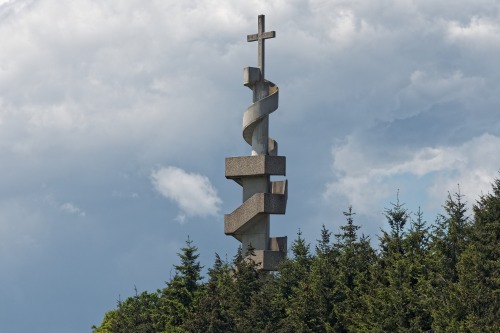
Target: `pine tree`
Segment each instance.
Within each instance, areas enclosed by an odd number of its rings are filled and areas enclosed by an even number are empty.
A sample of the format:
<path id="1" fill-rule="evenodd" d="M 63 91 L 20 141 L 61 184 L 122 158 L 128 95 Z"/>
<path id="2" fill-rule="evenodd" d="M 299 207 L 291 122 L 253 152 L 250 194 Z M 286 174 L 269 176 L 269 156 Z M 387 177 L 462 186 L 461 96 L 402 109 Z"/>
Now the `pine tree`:
<path id="1" fill-rule="evenodd" d="M 356 331 L 360 328 L 357 325 L 358 319 L 363 316 L 361 300 L 362 297 L 367 291 L 369 287 L 369 270 L 375 259 L 375 253 L 371 247 L 368 239 L 363 236 L 359 239 L 357 233 L 360 227 L 354 224 L 354 213 L 351 206 L 347 211 L 343 212 L 347 223 L 340 227 L 342 233 L 335 235 L 336 239 L 335 247 L 337 248 L 339 253 L 337 263 L 338 267 L 336 277 L 335 289 L 332 292 L 335 296 L 334 310 L 335 316 L 338 320 L 334 327 L 335 332 L 345 332 Z"/>
<path id="2" fill-rule="evenodd" d="M 325 332 L 325 328 L 321 319 L 321 313 L 317 301 L 317 297 L 315 289 L 311 285 L 308 280 L 308 276 L 303 280 L 299 281 L 298 285 L 293 288 L 292 294 L 289 298 L 285 311 L 287 316 L 282 321 L 279 332 L 289 332 L 306 333 Z"/>
<path id="3" fill-rule="evenodd" d="M 208 269 L 209 280 L 205 285 L 200 299 L 195 308 L 184 323 L 183 327 L 190 332 L 203 333 L 229 332 L 233 331 L 232 323 L 227 313 L 228 306 L 227 302 L 228 292 L 228 286 L 232 281 L 230 274 L 230 269 L 229 265 L 221 260 L 217 253 L 213 267 Z"/>
<path id="4" fill-rule="evenodd" d="M 419 253 L 425 254 L 423 223 L 419 218 L 417 224 L 413 223 L 408 234 L 404 227 L 410 220 L 410 215 L 398 198 L 397 202 L 390 209 L 386 209 L 385 215 L 390 226 L 390 232 L 383 231 L 380 241 L 381 252 L 379 259 L 372 269 L 374 290 L 367 296 L 367 313 L 366 320 L 362 324 L 365 330 L 395 332 L 422 332 L 429 328 L 429 312 L 426 308 L 424 303 L 420 302 L 420 285 L 425 279 L 417 274 L 423 270 L 419 262 L 419 257 L 415 255 Z"/>
<path id="5" fill-rule="evenodd" d="M 357 241 L 358 237 L 357 232 L 360 227 L 354 224 L 354 216 L 355 214 L 352 209 L 352 206 L 349 206 L 348 210 L 343 212 L 343 214 L 346 218 L 347 224 L 340 227 L 343 233 L 335 235 L 338 241 L 338 244 L 342 247 L 352 247 L 355 242 Z"/>
<path id="6" fill-rule="evenodd" d="M 460 299 L 458 289 L 458 274 L 457 265 L 462 254 L 466 248 L 469 241 L 470 231 L 470 220 L 467 214 L 466 202 L 458 187 L 458 191 L 452 195 L 449 193 L 446 201 L 443 206 L 445 213 L 438 216 L 431 238 L 431 254 L 428 259 L 430 263 L 430 280 L 432 295 L 430 301 L 433 320 L 432 328 L 437 332 L 459 331 L 462 319 L 466 313 L 465 305 Z"/>
<path id="7" fill-rule="evenodd" d="M 312 263 L 312 256 L 310 252 L 310 245 L 302 238 L 302 234 L 299 229 L 297 237 L 291 244 L 292 258 L 287 258 L 280 264 L 279 271 L 276 281 L 276 293 L 275 300 L 278 304 L 278 308 L 280 312 L 281 316 L 279 327 L 279 332 L 313 332 L 310 327 L 316 327 L 316 323 L 313 323 L 317 316 L 309 301 L 311 294 L 311 289 L 307 285 Z"/>
<path id="8" fill-rule="evenodd" d="M 289 300 L 294 297 L 293 290 L 299 286 L 301 281 L 305 280 L 310 271 L 312 257 L 310 253 L 310 245 L 306 243 L 302 237 L 302 233 L 298 230 L 297 237 L 291 244 L 292 258 L 286 258 L 280 263 L 279 270 L 279 274 L 277 280 L 277 293 L 279 293 L 283 303 L 283 308 L 286 308 L 287 304 L 289 304 Z"/>
<path id="9" fill-rule="evenodd" d="M 245 254 L 245 258 L 236 262 L 232 272 L 232 280 L 228 287 L 228 314 L 231 320 L 234 324 L 234 330 L 237 332 L 251 332 L 255 324 L 252 317 L 248 314 L 254 297 L 261 289 L 263 282 L 260 277 L 260 273 L 258 269 L 259 264 L 252 259 L 255 255 L 254 250 L 250 245 Z M 267 320 L 264 318 L 258 318 L 258 320 Z"/>
<path id="10" fill-rule="evenodd" d="M 113 333 L 113 326 L 117 319 L 117 310 L 111 310 L 106 312 L 103 320 L 100 326 L 99 327 L 93 326 L 92 327 L 92 333 Z"/>
<path id="11" fill-rule="evenodd" d="M 382 257 L 387 258 L 403 256 L 403 248 L 402 241 L 406 234 L 404 228 L 409 219 L 409 212 L 404 208 L 404 204 L 400 204 L 398 193 L 396 204 L 392 204 L 392 208 L 385 210 L 385 216 L 390 227 L 390 232 L 382 231 L 382 236 L 380 239 L 380 244 L 382 252 Z"/>
<path id="12" fill-rule="evenodd" d="M 280 264 L 278 273 L 259 272 L 259 264 L 251 260 L 254 254 L 252 248 L 247 249 L 244 257 L 240 248 L 231 264 L 223 262 L 217 254 L 213 267 L 208 270 L 208 281 L 201 283 L 201 269 L 196 248 L 189 239 L 179 253 L 180 264 L 174 266 L 175 274 L 164 289 L 153 293 L 142 292 L 117 303 L 117 309 L 106 312 L 101 326 L 92 328 L 94 333 L 207 332 L 468 332 L 500 332 L 500 246 L 500 179 L 495 179 L 492 194 L 483 195 L 473 207 L 473 220 L 468 217 L 464 197 L 460 192 L 450 195 L 444 205 L 444 214 L 439 216 L 433 229 L 427 227 L 420 209 L 415 216 L 408 212 L 399 200 L 384 212 L 390 228 L 382 233 L 378 253 L 371 247 L 369 239 L 358 235 L 359 227 L 354 224 L 354 214 L 351 207 L 344 213 L 346 220 L 332 244 L 330 231 L 324 225 L 314 253 L 299 231 L 297 239 L 291 243 L 291 256 Z"/>
<path id="13" fill-rule="evenodd" d="M 449 193 L 446 201 L 443 207 L 446 213 L 445 215 L 439 215 L 436 224 L 434 232 L 432 245 L 434 252 L 440 256 L 441 275 L 443 273 L 443 278 L 454 283 L 458 278 L 458 274 L 456 270 L 458 259 L 466 247 L 468 241 L 470 220 L 467 214 L 467 203 L 464 199 L 464 195 L 460 194 L 460 187 L 458 191 L 452 195 Z"/>
<path id="14" fill-rule="evenodd" d="M 312 261 L 311 270 L 308 280 L 312 289 L 314 299 L 314 303 L 309 306 L 317 307 L 316 311 L 319 316 L 319 331 L 324 332 L 331 332 L 338 323 L 338 319 L 335 312 L 333 311 L 335 302 L 337 301 L 337 296 L 334 292 L 336 283 L 338 252 L 333 246 L 330 239 L 331 233 L 324 225 L 321 231 L 321 237 L 316 248 L 316 255 Z"/>
<path id="15" fill-rule="evenodd" d="M 253 332 L 272 333 L 277 332 L 280 327 L 283 313 L 278 296 L 278 290 L 276 275 L 272 273 L 261 272 L 260 278 L 262 283 L 259 290 L 256 291 L 252 296 L 250 306 L 248 309 L 248 317 L 252 326 L 251 330 L 245 330 L 245 332 Z"/>
<path id="16" fill-rule="evenodd" d="M 473 207 L 474 219 L 470 228 L 469 241 L 465 248 L 461 253 L 457 264 L 458 282 L 457 288 L 459 299 L 463 302 L 465 316 L 460 319 L 460 332 L 500 332 L 500 213 L 500 179 L 495 179 L 493 186 L 493 193 L 481 196 L 477 204 Z"/>
<path id="17" fill-rule="evenodd" d="M 159 331 L 157 326 L 158 310 L 158 295 L 155 293 L 148 293 L 144 291 L 139 295 L 136 288 L 135 291 L 135 296 L 129 297 L 124 301 L 118 300 L 117 310 L 108 311 L 100 327 L 93 327 L 93 333 L 126 333 L 130 332 L 145 333 L 154 333 Z"/>
<path id="18" fill-rule="evenodd" d="M 355 271 L 360 267 L 356 267 L 356 258 L 357 246 L 356 246 L 358 238 L 357 232 L 360 227 L 355 225 L 353 217 L 355 214 L 352 210 L 352 206 L 350 206 L 347 211 L 343 213 L 346 218 L 347 224 L 340 227 L 343 233 L 335 235 L 337 241 L 335 245 L 339 251 L 339 268 L 342 267 L 338 274 L 342 275 L 342 285 L 351 290 L 354 289 L 354 280 L 357 272 Z"/>
<path id="19" fill-rule="evenodd" d="M 429 229 L 423 219 L 423 214 L 420 209 L 416 214 L 416 220 L 411 219 L 411 224 L 407 236 L 403 241 L 404 253 L 404 261 L 407 268 L 406 275 L 406 282 L 411 293 L 408 299 L 409 330 L 415 332 L 421 332 L 430 331 L 432 322 L 431 310 L 431 306 L 428 302 L 428 288 L 429 276 L 428 274 L 430 265 L 427 259 L 429 254 Z"/>
<path id="20" fill-rule="evenodd" d="M 175 265 L 175 276 L 167 283 L 167 287 L 161 291 L 160 308 L 163 315 L 161 319 L 165 325 L 165 330 L 169 332 L 183 332 L 182 325 L 192 311 L 199 297 L 200 285 L 198 281 L 202 280 L 201 273 L 202 267 L 198 260 L 199 255 L 197 247 L 193 245 L 188 236 L 186 244 L 178 255 L 181 261 L 180 265 Z"/>

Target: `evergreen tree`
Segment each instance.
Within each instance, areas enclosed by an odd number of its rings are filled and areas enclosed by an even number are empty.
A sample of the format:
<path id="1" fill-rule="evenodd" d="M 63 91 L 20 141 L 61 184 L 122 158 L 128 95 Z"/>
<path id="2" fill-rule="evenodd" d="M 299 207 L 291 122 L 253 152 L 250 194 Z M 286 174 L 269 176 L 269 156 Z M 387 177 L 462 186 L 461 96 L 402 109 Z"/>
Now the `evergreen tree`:
<path id="1" fill-rule="evenodd" d="M 411 293 L 408 298 L 409 330 L 415 332 L 421 332 L 430 331 L 432 322 L 431 310 L 431 306 L 428 302 L 427 288 L 429 280 L 429 263 L 427 259 L 429 255 L 429 229 L 423 219 L 423 214 L 420 209 L 416 214 L 416 220 L 411 219 L 411 224 L 407 236 L 403 241 L 404 255 L 404 261 L 407 271 L 406 283 Z"/>
<path id="2" fill-rule="evenodd" d="M 227 313 L 229 305 L 227 304 L 228 290 L 228 285 L 232 283 L 232 278 L 230 275 L 230 269 L 229 265 L 221 260 L 218 254 L 216 254 L 214 264 L 212 268 L 208 269 L 209 281 L 205 284 L 200 300 L 193 311 L 183 325 L 186 330 L 190 332 L 201 333 L 229 332 L 233 331 L 232 323 Z"/>
<path id="3" fill-rule="evenodd" d="M 337 267 L 336 262 L 338 258 L 338 251 L 333 246 L 330 239 L 331 233 L 323 224 L 321 232 L 321 237 L 316 248 L 316 255 L 312 262 L 311 269 L 308 280 L 312 289 L 313 296 L 315 300 L 310 306 L 314 306 L 319 316 L 319 326 L 315 329 L 319 332 L 331 332 L 338 323 L 338 319 L 335 312 L 333 311 L 335 302 L 338 300 L 337 296 L 334 292 L 336 283 Z"/>
<path id="4" fill-rule="evenodd" d="M 283 320 L 280 326 L 281 327 L 280 332 L 289 332 L 306 333 L 325 332 L 325 328 L 321 320 L 320 309 L 317 302 L 317 297 L 315 289 L 311 285 L 308 280 L 308 276 L 303 280 L 299 281 L 298 285 L 293 288 L 291 297 L 288 298 L 288 302 L 285 310 L 286 316 Z"/>
<path id="5" fill-rule="evenodd" d="M 422 291 L 421 285 L 425 285 L 425 276 L 418 275 L 426 269 L 420 261 L 425 254 L 425 232 L 422 221 L 419 217 L 416 223 L 412 223 L 409 234 L 405 229 L 405 225 L 410 221 L 410 215 L 398 199 L 396 204 L 392 204 L 392 208 L 386 210 L 385 215 L 390 226 L 390 232 L 384 232 L 380 240 L 381 253 L 379 259 L 372 269 L 374 290 L 367 297 L 367 309 L 368 315 L 363 323 L 365 329 L 373 331 L 402 332 L 420 332 L 430 329 L 430 313 L 420 299 Z"/>
<path id="6" fill-rule="evenodd" d="M 296 238 L 291 245 L 292 258 L 287 258 L 280 264 L 279 271 L 276 282 L 277 286 L 276 293 L 276 301 L 281 314 L 281 321 L 279 328 L 279 332 L 313 332 L 317 325 L 317 315 L 311 299 L 312 295 L 311 289 L 308 285 L 308 278 L 310 273 L 313 257 L 310 252 L 310 246 L 302 237 L 302 233 L 299 231 Z"/>
<path id="7" fill-rule="evenodd" d="M 180 264 L 174 266 L 175 274 L 164 289 L 153 293 L 144 292 L 118 302 L 116 309 L 106 312 L 102 324 L 93 328 L 93 333 L 208 332 L 480 332 L 500 332 L 500 272 L 500 180 L 496 179 L 491 194 L 483 195 L 473 208 L 473 220 L 467 216 L 466 204 L 460 192 L 450 195 L 444 205 L 444 214 L 439 216 L 433 229 L 428 228 L 419 209 L 416 215 L 410 214 L 399 200 L 384 212 L 390 229 L 381 232 L 379 252 L 373 249 L 368 238 L 358 235 L 359 227 L 354 222 L 354 214 L 351 207 L 344 213 L 346 220 L 332 244 L 330 231 L 324 226 L 313 254 L 300 232 L 291 245 L 291 256 L 280 263 L 278 272 L 271 273 L 260 271 L 253 248 L 248 248 L 244 257 L 240 247 L 232 264 L 223 262 L 217 254 L 213 266 L 208 271 L 208 281 L 202 282 L 198 251 L 189 238 L 179 254 Z"/>
<path id="8" fill-rule="evenodd" d="M 92 327 L 92 332 L 95 333 L 113 333 L 113 326 L 116 321 L 117 314 L 117 310 L 111 310 L 106 312 L 103 320 L 100 326 L 98 327 L 97 328 L 94 324 Z"/>
<path id="9" fill-rule="evenodd" d="M 436 224 L 432 241 L 432 246 L 434 251 L 438 256 L 440 272 L 445 280 L 455 283 L 458 279 L 458 274 L 456 270 L 456 265 L 461 254 L 465 249 L 468 241 L 470 220 L 467 214 L 467 203 L 464 199 L 464 195 L 460 194 L 460 187 L 453 196 L 449 193 L 446 201 L 443 207 L 446 213 L 445 215 L 439 215 Z"/>
<path id="10" fill-rule="evenodd" d="M 248 317 L 250 320 L 251 330 L 246 330 L 243 332 L 261 332 L 272 333 L 277 332 L 280 327 L 283 312 L 278 297 L 276 275 L 268 272 L 260 272 L 260 278 L 262 283 L 259 290 L 258 290 L 253 294 L 248 312 Z"/>
<path id="11" fill-rule="evenodd" d="M 409 219 L 409 212 L 404 208 L 404 204 L 400 204 L 398 193 L 396 204 L 392 204 L 392 208 L 385 210 L 385 216 L 390 227 L 390 231 L 388 232 L 382 230 L 382 236 L 380 239 L 380 244 L 382 252 L 382 257 L 386 259 L 399 257 L 404 254 L 402 241 L 406 235 L 404 228 Z"/>
<path id="12" fill-rule="evenodd" d="M 118 303 L 117 309 L 107 312 L 103 321 L 103 322 L 99 328 L 93 327 L 93 333 L 126 333 L 130 332 L 145 333 L 152 333 L 159 332 L 159 328 L 157 324 L 158 312 L 158 295 L 155 293 L 151 293 L 143 292 L 140 294 L 137 293 L 137 289 L 135 289 L 136 295 L 128 298 L 124 301 L 119 300 Z"/>
<path id="13" fill-rule="evenodd" d="M 343 212 L 343 214 L 346 218 L 347 224 L 340 227 L 343 233 L 335 235 L 337 239 L 340 246 L 344 248 L 352 248 L 353 244 L 355 244 L 358 238 L 357 232 L 360 227 L 354 224 L 354 217 L 355 213 L 352 210 L 352 206 L 349 206 L 348 210 Z"/>
<path id="14" fill-rule="evenodd" d="M 198 260 L 199 255 L 197 247 L 193 245 L 188 236 L 186 244 L 178 255 L 181 261 L 180 265 L 175 265 L 175 276 L 167 283 L 167 287 L 161 291 L 160 304 L 161 313 L 163 314 L 161 320 L 164 323 L 166 332 L 183 332 L 182 325 L 184 321 L 195 306 L 199 296 L 200 286 L 199 281 L 202 279 L 201 272 L 202 267 Z"/>
<path id="15" fill-rule="evenodd" d="M 249 312 L 254 296 L 261 290 L 263 281 L 261 280 L 258 268 L 259 264 L 254 261 L 255 253 L 253 248 L 250 245 L 245 254 L 245 258 L 237 261 L 232 271 L 232 280 L 228 292 L 228 314 L 234 324 L 234 330 L 237 332 L 252 332 L 255 324 Z M 265 320 L 265 318 L 256 318 L 259 320 Z"/>
<path id="16" fill-rule="evenodd" d="M 396 204 L 392 204 L 392 208 L 384 210 L 390 229 L 389 233 L 383 230 L 380 239 L 381 256 L 373 268 L 374 272 L 374 289 L 370 301 L 370 313 L 372 316 L 367 318 L 372 323 L 374 331 L 381 331 L 396 332 L 401 331 L 409 326 L 407 321 L 406 308 L 407 303 L 405 286 L 404 283 L 405 269 L 402 259 L 404 254 L 403 247 L 404 227 L 409 219 L 409 215 L 407 211 L 399 201 L 399 195 Z"/>
<path id="17" fill-rule="evenodd" d="M 437 332 L 459 331 L 462 319 L 466 314 L 465 304 L 460 299 L 458 289 L 458 275 L 457 266 L 460 256 L 466 248 L 469 240 L 470 228 L 470 221 L 467 213 L 466 202 L 458 187 L 458 191 L 452 195 L 449 193 L 446 201 L 443 207 L 446 213 L 439 215 L 431 237 L 431 254 L 428 259 L 430 263 L 430 282 L 431 286 L 429 290 L 433 292 L 430 301 L 433 320 L 433 329 Z"/>
<path id="18" fill-rule="evenodd" d="M 500 179 L 495 179 L 493 186 L 493 193 L 482 196 L 473 208 L 474 214 L 474 219 L 468 234 L 470 238 L 465 248 L 461 253 L 457 264 L 458 282 L 457 288 L 459 299 L 464 306 L 465 315 L 459 319 L 460 323 L 459 328 L 460 332 L 500 332 L 500 221 Z"/>
<path id="19" fill-rule="evenodd" d="M 279 291 L 288 301 L 288 297 L 292 296 L 292 290 L 297 287 L 300 282 L 306 278 L 310 270 L 312 259 L 310 251 L 310 245 L 305 242 L 299 229 L 297 237 L 291 244 L 291 249 L 293 258 L 287 258 L 280 264 L 278 284 Z"/>
<path id="20" fill-rule="evenodd" d="M 360 267 L 356 267 L 356 261 L 357 243 L 358 237 L 357 232 L 360 227 L 355 225 L 354 224 L 353 216 L 356 214 L 352 212 L 352 206 L 350 206 L 347 211 L 343 213 L 346 218 L 347 224 L 340 227 L 343 233 L 335 235 L 337 240 L 335 245 L 339 250 L 340 255 L 339 256 L 339 274 L 342 275 L 342 285 L 351 290 L 354 289 L 354 280 L 357 272 L 355 271 Z"/>
<path id="21" fill-rule="evenodd" d="M 369 270 L 375 259 L 375 253 L 371 247 L 368 239 L 363 236 L 359 238 L 357 233 L 360 227 L 354 224 L 354 213 L 351 206 L 347 211 L 343 213 L 346 218 L 346 224 L 340 227 L 342 233 L 335 235 L 337 240 L 335 246 L 338 250 L 337 270 L 335 287 L 333 291 L 335 297 L 334 310 L 337 322 L 333 328 L 335 332 L 346 332 L 355 331 L 359 329 L 357 325 L 358 319 L 364 315 L 362 309 L 361 299 L 370 287 Z"/>

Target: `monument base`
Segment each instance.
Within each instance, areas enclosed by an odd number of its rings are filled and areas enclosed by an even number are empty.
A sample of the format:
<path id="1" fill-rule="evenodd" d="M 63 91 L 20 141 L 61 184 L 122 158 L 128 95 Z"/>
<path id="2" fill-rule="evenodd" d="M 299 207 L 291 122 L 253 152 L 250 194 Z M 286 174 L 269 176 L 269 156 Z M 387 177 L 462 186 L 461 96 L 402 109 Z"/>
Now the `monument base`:
<path id="1" fill-rule="evenodd" d="M 286 258 L 287 252 L 287 237 L 274 237 L 269 239 L 269 250 L 254 250 L 254 255 L 246 257 L 247 260 L 251 260 L 258 265 L 258 270 L 269 271 L 276 271 L 280 262 Z"/>

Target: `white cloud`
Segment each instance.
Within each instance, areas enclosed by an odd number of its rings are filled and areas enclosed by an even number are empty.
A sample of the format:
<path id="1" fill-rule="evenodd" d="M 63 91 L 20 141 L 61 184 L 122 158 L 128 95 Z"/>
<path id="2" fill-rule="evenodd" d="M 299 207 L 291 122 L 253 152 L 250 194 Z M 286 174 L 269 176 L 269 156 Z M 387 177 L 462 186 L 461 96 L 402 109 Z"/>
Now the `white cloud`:
<path id="1" fill-rule="evenodd" d="M 426 204 L 434 209 L 443 204 L 448 191 L 454 192 L 458 183 L 462 191 L 467 197 L 470 204 L 474 203 L 480 194 L 490 191 L 490 185 L 500 169 L 500 137 L 488 134 L 483 134 L 457 146 L 422 147 L 392 159 L 385 159 L 380 156 L 364 154 L 362 148 L 352 140 L 333 149 L 334 162 L 332 167 L 336 179 L 329 183 L 324 193 L 324 198 L 328 201 L 338 195 L 345 197 L 362 214 L 372 214 L 380 210 L 380 203 L 392 197 L 396 189 L 405 187 L 407 192 L 418 191 L 417 183 L 422 181 L 423 177 L 431 177 L 430 185 L 427 189 L 427 202 L 422 204 Z"/>
<path id="2" fill-rule="evenodd" d="M 445 195 L 444 191 L 454 191 L 459 183 L 461 192 L 466 195 L 467 200 L 472 205 L 481 194 L 487 194 L 491 189 L 491 184 L 495 178 L 499 176 L 498 171 L 500 171 L 500 137 L 488 134 L 484 134 L 474 138 L 457 147 L 448 147 L 443 151 L 443 155 L 448 155 L 453 161 L 444 166 L 436 176 L 434 182 L 428 191 L 430 201 L 438 201 L 442 203 Z"/>
<path id="3" fill-rule="evenodd" d="M 178 205 L 180 212 L 176 218 L 179 223 L 185 223 L 186 217 L 197 216 L 205 217 L 210 215 L 217 216 L 222 200 L 218 197 L 216 189 L 212 185 L 209 179 L 205 176 L 194 173 L 188 173 L 182 169 L 172 166 L 168 166 L 155 171 L 151 175 L 151 180 L 156 190 L 166 198 L 173 201 Z"/>
<path id="4" fill-rule="evenodd" d="M 75 214 L 83 217 L 86 215 L 85 211 L 84 211 L 72 203 L 68 202 L 63 204 L 59 206 L 60 211 L 65 212 L 71 214 Z"/>
<path id="5" fill-rule="evenodd" d="M 182 228 L 162 224 L 165 202 L 150 201 L 144 194 L 153 187 L 179 212 L 175 220 L 181 224 L 194 217 L 219 215 L 220 197 L 240 202 L 236 186 L 221 177 L 211 182 L 205 177 L 216 164 L 223 176 L 223 157 L 249 151 L 241 137 L 241 115 L 252 99 L 250 91 L 241 84 L 241 68 L 256 65 L 257 45 L 246 42 L 246 35 L 257 31 L 257 14 L 266 14 L 266 30 L 276 30 L 278 36 L 266 44 L 267 77 L 280 86 L 280 110 L 272 115 L 270 129 L 288 160 L 288 174 L 292 187 L 287 225 L 273 224 L 273 228 L 283 228 L 283 233 L 300 228 L 315 238 L 318 230 L 310 223 L 316 211 L 325 224 L 333 220 L 331 215 L 349 200 L 357 213 L 378 214 L 400 187 L 403 201 L 414 191 L 421 193 L 412 202 L 433 201 L 440 206 L 448 190 L 454 191 L 458 182 L 470 203 L 474 194 L 489 190 L 488 184 L 498 168 L 500 85 L 498 4 L 494 1 L 377 0 L 367 1 L 323 0 L 266 1 L 202 0 L 122 0 L 118 1 L 0 0 L 0 204 L 0 226 L 9 242 L 0 244 L 0 259 L 19 262 L 19 249 L 31 249 L 47 258 L 44 262 L 27 255 L 22 264 L 34 272 L 40 263 L 47 272 L 55 272 L 61 261 L 53 260 L 52 251 L 67 252 L 68 246 L 57 241 L 71 238 L 76 230 L 118 240 L 128 239 L 132 229 L 144 234 L 158 228 L 137 228 L 138 214 L 167 229 L 165 243 L 184 238 L 189 225 Z M 138 240 L 132 237 L 118 247 L 102 247 L 95 253 L 107 253 L 107 258 L 97 255 L 95 260 L 70 260 L 74 271 L 98 272 L 84 263 L 103 264 L 102 275 L 114 276 L 113 267 L 108 265 Z M 28 310 L 43 319 L 55 311 L 54 304 L 64 304 L 56 296 L 51 303 L 40 297 Z M 19 286 L 37 285 L 28 274 L 9 269 Z M 341 202 L 318 208 L 316 198 L 325 181 L 329 183 L 323 194 L 328 203 L 341 197 Z M 155 165 L 169 165 L 170 161 L 182 161 L 185 170 L 197 170 L 200 176 L 172 167 L 153 169 Z M 90 319 L 80 316 L 81 326 L 66 314 L 68 328 L 87 327 Z M 85 224 L 60 226 L 68 219 L 87 213 Z M 202 253 L 226 252 L 222 245 L 211 243 Z M 34 328 L 18 328 L 19 321 L 12 319 L 5 329 L 30 331 Z M 331 174 L 329 171 L 331 142 L 346 141 L 335 147 Z M 110 307 L 108 303 L 95 303 L 95 294 L 89 295 L 94 309 Z M 115 282 L 103 287 L 116 295 L 130 290 L 117 291 Z M 136 282 L 125 274 L 118 279 L 128 287 Z M 212 228 L 206 238 L 221 237 L 219 228 Z M 150 258 L 150 251 L 141 249 L 137 257 Z M 20 312 L 8 305 L 6 318 Z M 39 290 L 53 290 L 53 284 L 46 284 Z M 39 200 L 50 191 L 53 199 Z M 103 279 L 92 278 L 90 283 L 103 283 Z M 58 289 L 73 290 L 70 284 Z"/>
<path id="6" fill-rule="evenodd" d="M 56 199 L 54 195 L 50 194 L 46 194 L 43 199 L 43 201 L 51 207 L 61 212 L 67 213 L 70 214 L 74 214 L 82 217 L 86 216 L 86 212 L 73 203 L 69 202 L 61 203 Z"/>
<path id="7" fill-rule="evenodd" d="M 493 47 L 500 39 L 499 35 L 500 33 L 500 24 L 485 17 L 473 16 L 467 24 L 462 24 L 456 21 L 452 21 L 448 23 L 448 38 L 453 41 L 461 41 L 472 42 L 475 44 L 479 43 L 483 44 L 486 43 Z"/>
<path id="8" fill-rule="evenodd" d="M 238 82 L 241 66 L 236 62 L 231 45 L 243 39 L 230 38 L 237 33 L 233 26 L 242 27 L 242 18 L 235 6 L 229 3 L 217 8 L 207 1 L 189 1 L 185 2 L 157 1 L 146 4 L 137 1 L 109 2 L 103 3 L 77 0 L 63 3 L 49 0 L 35 2 L 13 1 L 0 5 L 0 101 L 0 146 L 6 153 L 30 155 L 42 159 L 47 149 L 71 149 L 76 145 L 80 149 L 104 154 L 111 149 L 130 145 L 148 147 L 141 150 L 153 156 L 171 145 L 164 144 L 189 131 L 193 137 L 218 136 L 211 131 L 230 109 L 225 107 L 227 99 L 234 98 L 231 94 L 222 95 L 215 92 L 215 86 L 227 87 L 223 82 L 213 83 L 226 73 L 229 66 L 234 67 L 234 81 Z M 171 148 L 176 154 L 187 150 Z M 208 117 L 209 110 L 217 110 Z"/>
<path id="9" fill-rule="evenodd" d="M 459 102 L 465 105 L 475 103 L 477 104 L 477 96 L 485 87 L 484 79 L 480 77 L 465 77 L 461 71 L 457 70 L 450 73 L 430 73 L 420 70 L 415 70 L 409 77 L 409 84 L 398 93 L 399 105 L 397 109 L 397 117 L 407 117 L 428 109 L 434 105 L 442 103 L 455 102 Z"/>

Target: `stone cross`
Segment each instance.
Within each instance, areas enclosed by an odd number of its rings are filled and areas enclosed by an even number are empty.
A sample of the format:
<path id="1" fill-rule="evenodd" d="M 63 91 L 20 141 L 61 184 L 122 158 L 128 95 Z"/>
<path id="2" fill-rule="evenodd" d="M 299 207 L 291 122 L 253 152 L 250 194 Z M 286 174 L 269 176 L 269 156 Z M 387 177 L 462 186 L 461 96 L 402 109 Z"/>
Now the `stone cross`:
<path id="1" fill-rule="evenodd" d="M 256 34 L 247 35 L 247 42 L 258 41 L 258 65 L 260 69 L 261 73 L 261 80 L 264 80 L 265 56 L 265 39 L 273 38 L 277 37 L 275 31 L 265 32 L 265 15 L 258 15 L 258 33 Z"/>

